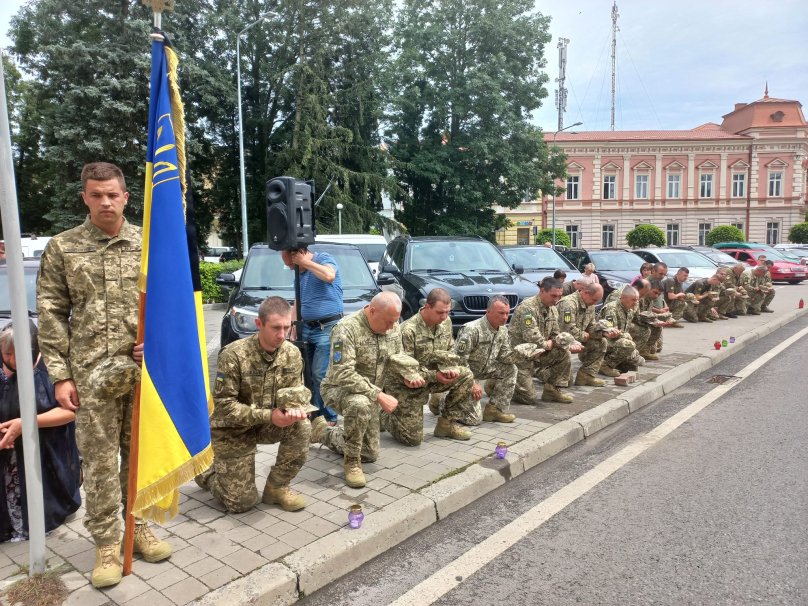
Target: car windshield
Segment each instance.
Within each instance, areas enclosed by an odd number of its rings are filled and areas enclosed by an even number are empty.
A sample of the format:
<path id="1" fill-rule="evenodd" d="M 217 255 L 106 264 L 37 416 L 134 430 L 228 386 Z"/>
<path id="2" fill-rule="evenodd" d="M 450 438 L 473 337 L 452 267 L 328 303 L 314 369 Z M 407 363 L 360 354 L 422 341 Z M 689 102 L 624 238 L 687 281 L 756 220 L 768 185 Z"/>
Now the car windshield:
<path id="1" fill-rule="evenodd" d="M 294 290 L 294 271 L 285 266 L 279 252 L 266 248 L 255 248 L 250 251 L 249 259 L 242 277 L 242 289 L 289 290 Z M 375 282 L 363 257 L 355 248 L 335 246 L 321 247 L 316 245 L 311 247 L 312 252 L 322 251 L 327 252 L 335 259 L 340 272 L 343 289 L 366 289 L 371 290 L 376 288 Z"/>
<path id="2" fill-rule="evenodd" d="M 760 246 L 760 248 L 764 250 L 766 255 L 771 258 L 795 263 L 799 264 L 801 259 L 790 251 L 782 251 L 769 246 Z M 758 252 L 755 256 L 761 256 Z"/>
<path id="3" fill-rule="evenodd" d="M 386 244 L 382 243 L 357 243 L 356 245 L 360 250 L 368 263 L 379 263 L 386 248 Z"/>
<path id="4" fill-rule="evenodd" d="M 553 250 L 545 247 L 527 247 L 523 248 L 505 248 L 501 250 L 509 263 L 522 265 L 526 271 L 541 270 L 572 269 L 571 265 L 560 255 Z"/>
<path id="5" fill-rule="evenodd" d="M 678 251 L 674 252 L 658 252 L 657 255 L 662 262 L 666 263 L 671 271 L 675 271 L 678 267 L 697 268 L 715 268 L 715 264 L 711 260 L 700 254 L 689 251 Z"/>
<path id="6" fill-rule="evenodd" d="M 24 270 L 24 278 L 27 304 L 29 311 L 36 312 L 36 291 L 37 271 L 37 267 L 26 267 Z M 8 313 L 11 309 L 8 280 L 7 267 L 3 265 L 0 269 L 0 313 Z"/>
<path id="7" fill-rule="evenodd" d="M 595 265 L 597 270 L 610 271 L 634 271 L 639 272 L 641 266 L 645 261 L 636 254 L 628 252 L 612 252 L 608 253 L 590 252 L 589 255 L 591 262 Z"/>
<path id="8" fill-rule="evenodd" d="M 461 272 L 466 271 L 496 271 L 506 273 L 513 272 L 508 264 L 491 243 L 485 241 L 471 240 L 455 240 L 451 241 L 429 241 L 413 242 L 411 246 L 410 261 L 410 271 L 441 270 Z"/>
<path id="9" fill-rule="evenodd" d="M 733 264 L 738 263 L 737 259 L 726 253 L 720 251 L 714 250 L 705 251 L 701 254 L 703 254 L 712 260 L 717 263 L 724 263 Z"/>

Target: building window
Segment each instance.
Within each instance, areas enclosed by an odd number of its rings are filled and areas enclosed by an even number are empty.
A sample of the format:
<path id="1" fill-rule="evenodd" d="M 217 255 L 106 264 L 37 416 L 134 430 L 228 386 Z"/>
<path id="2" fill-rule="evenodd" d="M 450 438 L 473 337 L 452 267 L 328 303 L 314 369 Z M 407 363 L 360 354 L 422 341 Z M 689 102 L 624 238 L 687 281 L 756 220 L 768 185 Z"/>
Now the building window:
<path id="1" fill-rule="evenodd" d="M 666 237 L 668 246 L 674 246 L 679 244 L 680 240 L 679 238 L 680 234 L 680 227 L 678 223 L 668 223 L 666 227 Z"/>
<path id="2" fill-rule="evenodd" d="M 667 198 L 672 199 L 676 199 L 680 198 L 680 193 L 681 175 L 677 174 L 669 174 L 667 177 Z"/>
<path id="3" fill-rule="evenodd" d="M 580 231 L 578 225 L 567 225 L 566 228 L 566 232 L 570 239 L 571 244 L 571 248 L 580 248 Z"/>
<path id="4" fill-rule="evenodd" d="M 773 246 L 779 244 L 780 236 L 779 237 L 780 229 L 780 222 L 767 222 L 766 229 L 766 244 Z"/>
<path id="5" fill-rule="evenodd" d="M 603 199 L 616 199 L 616 175 L 605 175 L 603 178 Z"/>
<path id="6" fill-rule="evenodd" d="M 517 228 L 517 245 L 530 245 L 530 229 L 526 227 L 524 228 Z"/>
<path id="7" fill-rule="evenodd" d="M 700 198 L 708 198 L 712 197 L 713 193 L 713 174 L 709 173 L 710 174 L 700 174 Z"/>
<path id="8" fill-rule="evenodd" d="M 746 196 L 746 173 L 733 173 L 732 178 L 732 198 L 741 198 Z"/>
<path id="9" fill-rule="evenodd" d="M 782 187 L 783 173 L 778 171 L 779 172 L 770 172 L 769 176 L 768 197 L 782 197 Z"/>
<path id="10" fill-rule="evenodd" d="M 649 176 L 646 174 L 636 174 L 635 177 L 635 199 L 648 199 L 648 182 Z"/>
<path id="11" fill-rule="evenodd" d="M 709 232 L 712 228 L 711 223 L 699 223 L 698 230 L 698 245 L 702 246 L 706 245 L 706 237 Z"/>
<path id="12" fill-rule="evenodd" d="M 741 231 L 743 232 L 744 230 L 744 224 L 741 222 L 737 222 L 735 223 L 730 223 L 731 226 L 735 227 Z"/>
<path id="13" fill-rule="evenodd" d="M 571 200 L 577 200 L 579 197 L 579 188 L 580 176 L 574 175 L 576 176 L 568 176 L 566 186 L 566 199 Z"/>
<path id="14" fill-rule="evenodd" d="M 602 241 L 601 248 L 610 248 L 614 247 L 615 239 L 615 225 L 611 224 L 602 225 Z"/>

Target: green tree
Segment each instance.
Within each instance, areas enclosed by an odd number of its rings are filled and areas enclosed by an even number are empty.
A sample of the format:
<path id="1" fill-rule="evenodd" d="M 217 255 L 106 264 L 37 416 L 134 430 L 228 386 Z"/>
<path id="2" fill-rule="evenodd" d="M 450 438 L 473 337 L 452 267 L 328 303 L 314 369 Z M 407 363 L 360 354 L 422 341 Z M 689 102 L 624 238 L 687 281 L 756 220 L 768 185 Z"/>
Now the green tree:
<path id="1" fill-rule="evenodd" d="M 789 232 L 789 241 L 793 243 L 805 244 L 808 243 L 808 222 L 805 222 L 793 225 Z"/>
<path id="2" fill-rule="evenodd" d="M 734 226 L 728 225 L 720 225 L 710 230 L 706 235 L 705 242 L 708 246 L 712 246 L 718 243 L 725 242 L 741 242 L 745 241 L 744 233 L 741 230 Z"/>
<path id="3" fill-rule="evenodd" d="M 511 208 L 554 188 L 553 178 L 564 175 L 564 158 L 560 154 L 550 157 L 541 132 L 531 124 L 531 115 L 545 97 L 544 48 L 549 39 L 547 18 L 534 11 L 533 3 L 525 0 L 438 0 L 433 2 L 407 0 L 399 13 L 395 34 L 397 56 L 395 88 L 389 132 L 395 142 L 391 147 L 398 187 L 393 198 L 404 206 L 396 215 L 413 234 L 477 234 L 491 238 L 494 229 L 505 225 L 505 217 L 495 215 L 492 204 Z"/>
<path id="4" fill-rule="evenodd" d="M 546 228 L 539 231 L 535 237 L 535 244 L 542 245 L 547 242 L 552 243 L 553 236 L 553 232 L 552 228 Z M 557 228 L 555 229 L 556 239 L 556 245 L 571 247 L 571 240 L 565 230 Z"/>
<path id="5" fill-rule="evenodd" d="M 625 238 L 630 247 L 639 248 L 650 246 L 666 246 L 666 238 L 664 232 L 657 226 L 650 224 L 637 225 L 638 226 L 626 233 Z"/>

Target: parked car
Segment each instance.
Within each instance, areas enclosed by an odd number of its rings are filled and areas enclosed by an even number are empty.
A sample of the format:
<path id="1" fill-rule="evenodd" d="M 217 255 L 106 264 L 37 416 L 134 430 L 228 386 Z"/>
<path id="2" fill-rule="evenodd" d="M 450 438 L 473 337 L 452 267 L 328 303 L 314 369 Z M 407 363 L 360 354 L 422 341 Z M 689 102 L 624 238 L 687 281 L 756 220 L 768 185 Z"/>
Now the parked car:
<path id="1" fill-rule="evenodd" d="M 37 257 L 36 259 L 25 259 L 23 262 L 23 268 L 26 298 L 29 316 L 35 319 L 37 318 L 36 303 L 36 284 L 40 262 Z M 11 319 L 11 314 L 10 291 L 8 280 L 8 268 L 6 264 L 0 264 L 0 330 L 10 323 Z"/>
<path id="2" fill-rule="evenodd" d="M 455 332 L 464 324 L 482 316 L 492 295 L 504 295 L 508 300 L 512 311 L 522 299 L 537 294 L 538 288 L 535 284 L 519 275 L 522 271 L 521 266 L 511 267 L 497 247 L 480 237 L 444 237 L 438 236 L 420 237 L 400 236 L 389 242 L 380 264 L 379 283 L 387 282 L 389 276 L 401 290 L 403 303 L 402 318 L 406 319 L 416 313 L 424 303 L 427 295 L 433 288 L 440 287 L 448 291 L 452 299 L 450 316 Z"/>
<path id="3" fill-rule="evenodd" d="M 680 267 L 687 267 L 690 271 L 687 283 L 703 278 L 707 278 L 715 274 L 717 267 L 716 263 L 704 255 L 696 251 L 672 248 L 647 248 L 645 249 L 636 249 L 632 251 L 649 263 L 664 262 L 668 267 L 668 276 L 674 276 Z"/>
<path id="4" fill-rule="evenodd" d="M 793 284 L 797 284 L 808 278 L 808 270 L 805 265 L 799 263 L 795 263 L 780 256 L 778 251 L 773 249 L 769 250 L 749 248 L 722 248 L 723 251 L 731 255 L 738 260 L 752 266 L 758 265 L 757 257 L 765 253 L 769 260 L 773 261 L 773 266 L 770 270 L 772 281 L 783 281 Z"/>
<path id="5" fill-rule="evenodd" d="M 217 284 L 232 289 L 229 298 L 227 311 L 222 320 L 220 343 L 222 347 L 234 341 L 256 333 L 255 321 L 259 305 L 266 297 L 274 295 L 285 297 L 290 303 L 295 299 L 294 284 L 294 272 L 283 263 L 280 253 L 264 245 L 255 245 L 250 249 L 240 281 L 232 274 L 220 274 L 216 280 Z M 380 289 L 374 279 L 362 254 L 356 246 L 346 244 L 318 243 L 308 247 L 312 252 L 323 251 L 333 256 L 339 268 L 342 281 L 345 314 L 351 313 L 365 306 Z"/>
<path id="6" fill-rule="evenodd" d="M 555 271 L 559 269 L 564 270 L 567 275 L 567 280 L 576 280 L 582 275 L 567 259 L 554 249 L 541 246 L 501 246 L 501 250 L 506 259 L 513 268 L 519 265 L 523 268 L 522 276 L 534 283 L 538 284 L 545 276 L 552 276 Z"/>
<path id="7" fill-rule="evenodd" d="M 777 255 L 782 259 L 791 262 L 800 264 L 802 259 L 798 256 L 786 251 L 777 250 L 773 247 L 766 244 L 751 242 L 723 242 L 715 244 L 715 248 L 720 250 L 733 249 L 750 249 L 761 250 L 758 254 Z"/>
<path id="8" fill-rule="evenodd" d="M 203 256 L 202 260 L 206 262 L 216 263 L 220 262 L 221 255 L 227 252 L 234 251 L 235 249 L 231 247 L 210 247 L 207 249 L 207 253 Z"/>
<path id="9" fill-rule="evenodd" d="M 560 252 L 581 272 L 586 264 L 593 263 L 596 268 L 596 273 L 604 290 L 604 300 L 613 290 L 621 288 L 632 281 L 640 272 L 640 268 L 645 261 L 642 257 L 629 251 L 621 249 L 604 249 L 596 250 L 574 249 L 570 248 Z"/>
<path id="10" fill-rule="evenodd" d="M 378 266 L 387 245 L 387 241 L 385 237 L 381 235 L 361 234 L 327 234 L 316 236 L 316 242 L 332 242 L 353 244 L 359 248 L 366 260 L 374 276 L 378 275 Z"/>
<path id="11" fill-rule="evenodd" d="M 808 244 L 780 244 L 773 247 L 777 250 L 788 255 L 799 257 L 801 264 L 808 264 Z"/>
<path id="12" fill-rule="evenodd" d="M 705 256 L 715 263 L 717 266 L 726 267 L 730 267 L 738 263 L 737 259 L 718 249 L 709 246 L 689 245 L 675 245 L 670 248 L 691 250 L 695 251 Z"/>
<path id="13" fill-rule="evenodd" d="M 232 249 L 234 250 L 229 250 L 222 253 L 219 258 L 219 262 L 222 263 L 229 261 L 242 259 L 242 252 L 239 250 Z"/>

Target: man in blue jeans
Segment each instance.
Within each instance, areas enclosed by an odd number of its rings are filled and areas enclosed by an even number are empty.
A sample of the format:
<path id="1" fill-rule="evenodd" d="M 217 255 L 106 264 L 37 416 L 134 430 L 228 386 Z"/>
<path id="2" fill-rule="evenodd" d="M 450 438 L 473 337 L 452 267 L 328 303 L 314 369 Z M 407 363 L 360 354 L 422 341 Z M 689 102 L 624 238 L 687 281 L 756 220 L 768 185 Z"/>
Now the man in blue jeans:
<path id="1" fill-rule="evenodd" d="M 312 390 L 314 401 L 320 412 L 313 413 L 313 417 L 322 414 L 330 424 L 337 421 L 337 416 L 334 411 L 326 407 L 320 393 L 320 384 L 327 371 L 330 353 L 330 336 L 333 328 L 343 316 L 343 296 L 341 276 L 335 260 L 331 255 L 325 252 L 312 253 L 306 248 L 281 251 L 282 260 L 290 268 L 299 267 L 300 271 L 301 315 L 302 319 L 302 339 L 307 345 L 308 364 L 312 378 Z"/>

